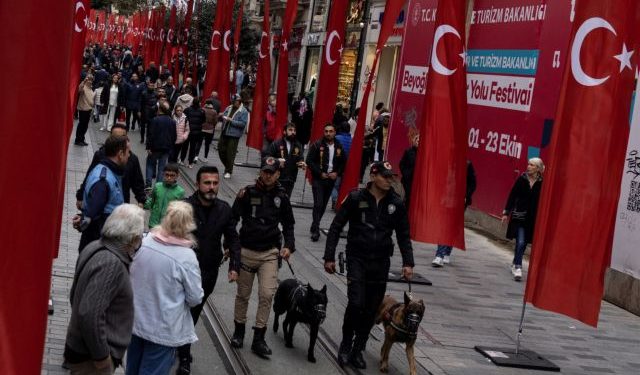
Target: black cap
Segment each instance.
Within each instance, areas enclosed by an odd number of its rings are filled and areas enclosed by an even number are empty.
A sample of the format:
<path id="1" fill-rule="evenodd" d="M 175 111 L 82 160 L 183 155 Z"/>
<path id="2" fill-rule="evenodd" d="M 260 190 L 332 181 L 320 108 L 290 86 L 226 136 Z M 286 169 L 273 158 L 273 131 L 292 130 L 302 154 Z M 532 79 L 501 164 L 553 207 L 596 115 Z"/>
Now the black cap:
<path id="1" fill-rule="evenodd" d="M 279 170 L 280 166 L 280 163 L 278 159 L 270 156 L 262 158 L 261 165 L 261 171 L 269 171 L 273 173 Z"/>
<path id="2" fill-rule="evenodd" d="M 387 161 L 378 161 L 373 163 L 372 164 L 370 170 L 371 175 L 372 174 L 380 174 L 385 177 L 390 177 L 395 175 L 395 173 L 393 172 L 391 164 Z"/>
<path id="3" fill-rule="evenodd" d="M 232 97 L 232 101 L 241 101 L 241 96 L 238 94 L 233 94 Z"/>

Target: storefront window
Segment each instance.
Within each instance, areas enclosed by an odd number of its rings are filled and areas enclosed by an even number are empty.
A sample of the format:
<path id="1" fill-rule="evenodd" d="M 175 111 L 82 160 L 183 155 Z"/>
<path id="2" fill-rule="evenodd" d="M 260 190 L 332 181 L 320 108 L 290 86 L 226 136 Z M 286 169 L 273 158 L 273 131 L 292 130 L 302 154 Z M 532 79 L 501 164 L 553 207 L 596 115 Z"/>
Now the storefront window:
<path id="1" fill-rule="evenodd" d="M 357 58 L 357 49 L 353 48 L 343 50 L 343 52 L 340 66 L 337 103 L 342 103 L 345 107 L 349 107 L 354 80 Z"/>
<path id="2" fill-rule="evenodd" d="M 313 17 L 311 27 L 311 32 L 320 32 L 325 31 L 325 24 L 326 16 L 328 12 L 328 0 L 315 0 L 314 2 Z"/>
<path id="3" fill-rule="evenodd" d="M 318 79 L 319 66 L 320 54 L 320 49 L 317 47 L 308 47 L 307 52 L 307 57 L 306 62 L 304 84 L 302 90 L 308 93 L 309 98 L 313 103 L 313 97 L 317 89 Z"/>

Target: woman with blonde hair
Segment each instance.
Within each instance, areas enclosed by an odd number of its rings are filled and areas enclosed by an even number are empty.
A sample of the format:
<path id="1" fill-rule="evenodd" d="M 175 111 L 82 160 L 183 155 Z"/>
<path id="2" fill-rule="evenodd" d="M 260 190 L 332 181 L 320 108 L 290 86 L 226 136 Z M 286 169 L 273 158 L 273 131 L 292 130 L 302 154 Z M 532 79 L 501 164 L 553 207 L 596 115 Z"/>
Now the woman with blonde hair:
<path id="1" fill-rule="evenodd" d="M 519 281 L 522 279 L 522 260 L 527 244 L 532 242 L 539 198 L 542 184 L 542 174 L 545 168 L 543 161 L 539 158 L 536 157 L 529 159 L 526 171 L 515 181 L 508 198 L 505 208 L 503 212 L 502 221 L 504 224 L 508 219 L 507 236 L 508 239 L 515 239 L 515 252 L 511 270 L 514 280 Z"/>
<path id="2" fill-rule="evenodd" d="M 144 240 L 134 259 L 131 268 L 131 280 L 134 293 L 134 313 L 133 336 L 127 352 L 127 374 L 169 374 L 174 361 L 176 347 L 198 341 L 189 308 L 199 304 L 203 296 L 199 266 L 195 253 L 192 249 L 196 244 L 192 232 L 196 228 L 191 204 L 180 201 L 171 201 L 160 225 L 152 230 Z"/>

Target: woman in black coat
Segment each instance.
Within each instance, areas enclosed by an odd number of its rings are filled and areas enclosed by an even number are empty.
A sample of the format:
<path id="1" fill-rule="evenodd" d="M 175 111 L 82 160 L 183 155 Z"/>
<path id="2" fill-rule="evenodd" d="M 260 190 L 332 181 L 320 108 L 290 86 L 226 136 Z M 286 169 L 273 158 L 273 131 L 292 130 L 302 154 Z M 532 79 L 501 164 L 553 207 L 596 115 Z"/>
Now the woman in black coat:
<path id="1" fill-rule="evenodd" d="M 515 181 L 508 198 L 505 208 L 503 212 L 502 221 L 504 223 L 509 220 L 507 231 L 506 238 L 516 240 L 513 263 L 511 268 L 514 279 L 518 282 L 522 277 L 522 260 L 527 244 L 532 242 L 539 198 L 542 184 L 542 174 L 544 171 L 544 164 L 540 158 L 531 158 L 528 162 L 527 170 Z"/>

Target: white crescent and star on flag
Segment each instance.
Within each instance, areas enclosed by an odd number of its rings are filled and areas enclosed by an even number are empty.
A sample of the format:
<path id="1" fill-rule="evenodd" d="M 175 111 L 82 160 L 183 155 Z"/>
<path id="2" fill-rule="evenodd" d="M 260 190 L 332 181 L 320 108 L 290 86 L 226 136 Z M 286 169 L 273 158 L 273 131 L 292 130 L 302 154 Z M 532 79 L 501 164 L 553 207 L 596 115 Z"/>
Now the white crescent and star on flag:
<path id="1" fill-rule="evenodd" d="M 214 45 L 215 36 L 217 35 L 221 36 L 221 35 L 220 31 L 216 30 L 215 29 L 212 33 L 212 35 L 210 45 L 210 49 L 215 51 L 219 49 L 219 44 L 216 44 Z"/>
<path id="2" fill-rule="evenodd" d="M 264 37 L 267 37 L 267 41 L 269 37 L 269 36 L 264 30 L 261 35 L 260 43 L 260 47 L 259 54 L 260 59 L 265 59 L 263 58 L 267 57 L 267 54 L 263 53 L 263 43 Z"/>
<path id="3" fill-rule="evenodd" d="M 329 65 L 333 65 L 336 63 L 337 59 L 332 58 L 332 45 L 334 41 L 334 39 L 338 39 L 340 43 L 340 47 L 338 50 L 340 54 L 339 53 L 338 60 L 343 52 L 343 48 L 341 39 L 337 31 L 338 30 L 334 30 L 328 35 L 325 51 L 325 59 Z"/>
<path id="4" fill-rule="evenodd" d="M 87 26 L 89 22 L 89 21 L 86 9 L 84 3 L 81 1 L 77 1 L 75 5 L 75 14 L 76 20 L 74 20 L 74 28 L 75 32 L 82 32 Z M 81 8 L 84 13 L 83 23 L 80 25 L 78 25 L 77 20 L 77 18 L 80 10 Z"/>
<path id="5" fill-rule="evenodd" d="M 437 49 L 438 43 L 442 37 L 448 34 L 452 34 L 461 40 L 461 37 L 458 31 L 452 26 L 447 24 L 439 25 L 434 34 L 434 41 L 432 46 L 431 61 L 431 66 L 433 70 L 437 73 L 442 75 L 449 76 L 453 74 L 457 71 L 458 68 L 450 69 L 441 63 L 437 55 Z M 463 61 L 463 65 L 466 65 L 466 59 L 467 55 L 463 45 L 462 51 L 459 55 Z"/>
<path id="6" fill-rule="evenodd" d="M 592 17 L 583 22 L 576 32 L 573 43 L 571 47 L 571 69 L 574 79 L 581 85 L 589 87 L 601 85 L 609 79 L 610 75 L 602 77 L 594 77 L 587 74 L 583 69 L 580 57 L 584 41 L 591 32 L 598 29 L 605 29 L 615 36 L 617 36 L 616 30 L 609 22 L 602 18 L 598 17 Z M 626 43 L 623 42 L 621 53 L 612 57 L 620 62 L 619 73 L 621 73 L 627 68 L 635 72 L 636 77 L 638 73 L 631 63 L 631 58 L 635 51 L 627 49 Z"/>
<path id="7" fill-rule="evenodd" d="M 229 38 L 231 34 L 231 32 L 232 31 L 228 30 L 224 33 L 223 44 L 223 48 L 227 51 L 229 52 L 230 50 L 229 42 Z"/>

